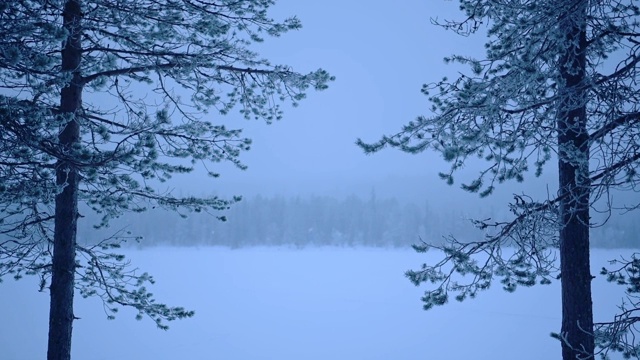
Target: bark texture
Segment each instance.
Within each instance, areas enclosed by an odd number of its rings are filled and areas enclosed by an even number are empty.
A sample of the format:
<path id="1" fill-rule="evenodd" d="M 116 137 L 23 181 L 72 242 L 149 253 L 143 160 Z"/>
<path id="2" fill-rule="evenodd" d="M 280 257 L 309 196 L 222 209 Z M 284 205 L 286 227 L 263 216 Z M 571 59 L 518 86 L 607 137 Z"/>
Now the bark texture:
<path id="1" fill-rule="evenodd" d="M 54 238 L 52 264 L 52 274 L 50 290 L 51 295 L 49 325 L 48 349 L 47 360 L 69 360 L 71 356 L 72 324 L 74 319 L 73 308 L 75 264 L 75 255 L 78 209 L 78 169 L 69 158 L 61 155 L 56 166 L 56 182 L 58 187 L 64 189 L 56 196 L 55 207 Z M 62 51 L 62 71 L 72 74 L 72 81 L 61 90 L 60 110 L 63 117 L 67 120 L 59 135 L 59 142 L 64 154 L 71 154 L 75 145 L 79 144 L 80 128 L 76 116 L 81 109 L 82 95 L 82 85 L 79 67 L 82 58 L 81 37 L 81 0 L 70 0 L 65 3 L 63 14 L 63 23 L 69 34 Z"/>
<path id="2" fill-rule="evenodd" d="M 563 360 L 588 359 L 593 358 L 594 348 L 589 243 L 589 207 L 590 191 L 589 168 L 589 145 L 587 127 L 585 79 L 586 59 L 586 12 L 588 1 L 582 0 L 568 0 L 563 2 L 566 11 L 559 20 L 560 32 L 566 34 L 563 40 L 564 52 L 559 60 L 561 80 L 562 84 L 557 123 L 558 128 L 560 209 L 560 249 L 562 305 L 562 321 L 561 334 L 564 339 L 562 343 Z"/>

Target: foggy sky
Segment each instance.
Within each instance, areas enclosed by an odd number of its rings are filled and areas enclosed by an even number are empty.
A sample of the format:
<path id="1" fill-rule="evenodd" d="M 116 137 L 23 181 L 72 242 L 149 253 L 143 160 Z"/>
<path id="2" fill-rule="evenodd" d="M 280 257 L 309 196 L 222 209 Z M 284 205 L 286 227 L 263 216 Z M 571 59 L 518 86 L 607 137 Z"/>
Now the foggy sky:
<path id="1" fill-rule="evenodd" d="M 252 48 L 275 64 L 286 64 L 303 73 L 324 68 L 337 78 L 324 92 L 309 92 L 298 108 L 286 107 L 283 120 L 270 125 L 254 120 L 243 120 L 236 111 L 223 118 L 215 113 L 211 116 L 235 128 L 243 128 L 245 136 L 253 139 L 252 149 L 240 157 L 249 168 L 245 172 L 226 165 L 214 167 L 222 176 L 216 180 L 195 174 L 176 178 L 179 187 L 185 186 L 198 194 L 279 195 L 367 195 L 373 190 L 382 196 L 423 201 L 428 198 L 434 205 L 472 202 L 477 206 L 486 206 L 486 202 L 478 202 L 477 195 L 464 193 L 457 184 L 448 187 L 437 175 L 439 171 L 447 171 L 449 166 L 438 154 L 427 152 L 415 156 L 390 149 L 368 156 L 353 144 L 357 138 L 372 142 L 384 135 L 398 132 L 402 125 L 421 115 L 429 115 L 427 97 L 419 92 L 423 84 L 440 80 L 443 76 L 456 77 L 462 68 L 444 64 L 443 57 L 455 54 L 482 56 L 485 38 L 481 35 L 465 38 L 431 24 L 431 19 L 460 19 L 457 2 L 444 0 L 432 1 L 407 0 L 390 5 L 388 1 L 350 2 L 335 0 L 319 2 L 281 0 L 272 9 L 271 16 L 277 19 L 295 15 L 302 21 L 303 29 L 277 38 L 267 38 L 265 42 Z M 514 192 L 521 193 L 522 183 L 498 189 L 495 199 L 508 200 Z M 470 179 L 484 163 L 470 163 L 455 179 Z M 527 187 L 539 194 L 546 192 L 546 182 L 527 182 Z"/>
<path id="2" fill-rule="evenodd" d="M 264 44 L 255 47 L 261 55 L 276 64 L 287 64 L 304 73 L 323 67 L 337 78 L 325 92 L 309 92 L 298 108 L 286 107 L 284 119 L 271 125 L 258 121 L 245 121 L 234 111 L 223 120 L 230 125 L 244 129 L 244 134 L 254 140 L 252 150 L 241 157 L 250 168 L 243 172 L 225 167 L 219 168 L 223 178 L 209 183 L 217 190 L 231 189 L 242 193 L 265 192 L 328 192 L 356 185 L 373 185 L 391 176 L 406 176 L 419 177 L 429 181 L 437 180 L 433 167 L 438 156 L 410 156 L 392 150 L 366 157 L 354 144 L 357 137 L 375 142 L 382 134 L 398 131 L 403 124 L 426 112 L 427 100 L 419 91 L 424 82 L 438 80 L 448 70 L 441 58 L 457 50 L 453 40 L 462 40 L 430 24 L 428 19 L 449 8 L 456 8 L 455 3 L 443 1 L 404 1 L 391 7 L 388 2 L 372 1 L 365 6 L 343 1 L 303 2 L 292 0 L 278 1 L 271 14 L 277 20 L 293 14 L 301 19 L 304 28 L 277 38 L 267 38 Z"/>

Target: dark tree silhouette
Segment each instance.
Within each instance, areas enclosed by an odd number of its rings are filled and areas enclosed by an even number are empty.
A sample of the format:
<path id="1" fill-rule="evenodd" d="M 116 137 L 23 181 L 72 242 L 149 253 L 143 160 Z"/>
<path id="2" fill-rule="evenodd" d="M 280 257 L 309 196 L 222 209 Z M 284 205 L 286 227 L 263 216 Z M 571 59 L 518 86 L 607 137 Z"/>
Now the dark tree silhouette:
<path id="1" fill-rule="evenodd" d="M 619 327 L 613 330 L 598 324 L 595 338 L 592 311 L 589 239 L 590 227 L 597 225 L 589 213 L 594 209 L 610 213 L 616 207 L 610 200 L 613 191 L 637 189 L 640 152 L 638 148 L 639 127 L 638 90 L 639 8 L 632 2 L 573 0 L 551 1 L 483 1 L 461 0 L 460 6 L 465 15 L 464 20 L 439 23 L 444 27 L 468 36 L 487 25 L 488 38 L 484 60 L 455 55 L 445 60 L 469 65 L 471 71 L 452 81 L 446 79 L 422 88 L 432 104 L 433 117 L 420 117 L 409 123 L 398 133 L 370 145 L 358 139 L 358 143 L 368 154 L 390 146 L 412 154 L 434 149 L 452 164 L 450 170 L 439 175 L 452 185 L 453 174 L 474 156 L 488 163 L 474 181 L 462 185 L 463 189 L 488 197 L 498 184 L 511 180 L 522 181 L 531 167 L 539 177 L 546 165 L 556 158 L 559 177 L 557 195 L 538 201 L 526 196 L 516 196 L 510 207 L 514 217 L 509 221 L 480 220 L 475 224 L 489 233 L 482 241 L 464 242 L 451 237 L 446 246 L 434 246 L 444 251 L 444 259 L 436 264 L 426 264 L 419 271 L 410 271 L 406 274 L 416 285 L 427 282 L 437 284 L 424 295 L 425 309 L 446 303 L 451 291 L 459 301 L 474 296 L 498 278 L 506 290 L 513 291 L 519 285 L 531 286 L 537 283 L 549 283 L 555 275 L 562 277 L 562 328 L 557 337 L 561 339 L 563 359 L 593 358 L 598 344 L 602 353 L 623 349 L 626 355 L 639 356 L 637 345 L 626 343 L 620 332 L 632 331 L 634 327 Z M 559 248 L 560 266 L 556 269 L 555 248 Z M 470 280 L 457 280 L 456 274 L 470 276 Z M 415 248 L 424 252 L 431 246 L 424 244 Z M 639 204 L 624 204 L 631 209 Z M 608 340 L 598 337 L 608 333 Z"/>
<path id="2" fill-rule="evenodd" d="M 154 320 L 162 328 L 167 328 L 163 321 L 192 316 L 194 312 L 157 303 L 144 285 L 154 280 L 149 275 L 130 271 L 124 258 L 109 251 L 124 239 L 118 234 L 90 247 L 77 244 L 77 226 L 83 215 L 78 210 L 98 212 L 103 218 L 96 226 L 105 228 L 110 220 L 128 211 L 141 212 L 150 206 L 185 212 L 224 210 L 237 199 L 177 197 L 158 186 L 176 174 L 189 173 L 198 163 L 208 164 L 228 161 L 244 169 L 237 156 L 250 147 L 250 140 L 242 137 L 241 131 L 229 129 L 207 111 L 212 109 L 223 115 L 238 107 L 243 117 L 274 121 L 283 115 L 278 103 L 301 101 L 309 88 L 322 91 L 333 78 L 322 69 L 302 75 L 286 66 L 272 64 L 249 49 L 252 44 L 301 27 L 296 17 L 276 22 L 266 14 L 274 0 L 246 0 L 213 2 L 200 0 L 121 1 L 113 0 L 8 0 L 0 3 L 0 234 L 0 276 L 10 274 L 17 278 L 27 273 L 40 276 L 43 290 L 50 281 L 51 302 L 48 359 L 70 359 L 74 289 L 84 296 L 102 296 L 109 312 L 115 312 L 118 305 L 131 306 Z"/>

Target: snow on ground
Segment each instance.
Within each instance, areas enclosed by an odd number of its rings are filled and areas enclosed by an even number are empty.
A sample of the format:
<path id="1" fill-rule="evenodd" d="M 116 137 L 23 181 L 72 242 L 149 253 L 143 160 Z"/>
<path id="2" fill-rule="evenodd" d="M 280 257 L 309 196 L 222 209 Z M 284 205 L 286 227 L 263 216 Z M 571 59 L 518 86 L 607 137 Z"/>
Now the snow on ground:
<path id="1" fill-rule="evenodd" d="M 498 286 L 474 300 L 451 304 L 425 312 L 419 299 L 424 289 L 414 287 L 402 274 L 409 268 L 417 269 L 421 263 L 437 254 L 416 254 L 409 250 L 323 248 L 299 250 L 276 248 L 256 248 L 233 250 L 222 248 L 156 248 L 142 251 L 128 249 L 127 253 L 136 266 L 153 274 L 157 281 L 152 291 L 160 301 L 197 310 L 194 318 L 170 323 L 170 331 L 159 331 L 150 320 L 136 321 L 134 311 L 121 311 L 116 320 L 108 321 L 98 299 L 78 299 L 75 312 L 80 319 L 74 325 L 73 358 L 86 360 L 169 359 L 279 360 L 438 359 L 560 359 L 559 343 L 548 335 L 560 327 L 560 285 L 519 289 L 515 294 L 504 293 Z M 9 279 L 0 285 L 0 349 L 2 359 L 11 360 L 43 359 L 46 353 L 48 293 L 38 293 L 34 277 L 16 282 Z M 600 275 L 594 283 L 594 302 L 596 306 L 596 320 L 606 320 L 619 302 L 622 288 L 606 284 Z M 592 267 L 599 269 L 608 260 L 631 252 L 596 250 Z"/>

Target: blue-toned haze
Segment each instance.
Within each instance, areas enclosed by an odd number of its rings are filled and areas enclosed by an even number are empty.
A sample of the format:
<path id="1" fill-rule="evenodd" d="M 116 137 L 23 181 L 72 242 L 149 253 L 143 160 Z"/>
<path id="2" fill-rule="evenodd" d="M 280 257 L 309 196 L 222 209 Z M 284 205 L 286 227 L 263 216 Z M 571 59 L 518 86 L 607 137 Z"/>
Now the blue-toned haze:
<path id="1" fill-rule="evenodd" d="M 158 282 L 152 291 L 160 301 L 196 310 L 195 318 L 172 323 L 169 332 L 157 331 L 152 321 L 135 322 L 135 313 L 126 310 L 113 321 L 108 321 L 98 299 L 79 299 L 75 313 L 80 318 L 74 325 L 74 358 L 91 360 L 140 359 L 308 360 L 411 359 L 559 359 L 559 344 L 548 335 L 560 328 L 560 294 L 558 282 L 548 287 L 518 290 L 514 295 L 501 291 L 498 284 L 478 299 L 423 312 L 420 298 L 424 289 L 415 288 L 402 274 L 427 260 L 409 249 L 315 248 L 296 250 L 285 248 L 252 248 L 236 250 L 205 246 L 201 248 L 156 248 L 143 251 L 125 249 L 135 266 L 156 276 Z M 171 185 L 185 193 L 233 195 L 323 195 L 340 197 L 355 194 L 366 198 L 374 189 L 380 198 L 390 197 L 430 204 L 431 210 L 460 209 L 480 216 L 491 207 L 502 209 L 515 191 L 544 196 L 556 181 L 552 168 L 539 180 L 530 173 L 523 184 L 506 184 L 487 200 L 461 190 L 458 183 L 449 187 L 436 175 L 450 166 L 432 152 L 411 156 L 391 149 L 368 157 L 354 143 L 357 138 L 373 142 L 383 134 L 392 134 L 418 115 L 429 115 L 427 97 L 419 92 L 423 84 L 454 76 L 462 69 L 444 64 L 443 57 L 456 53 L 481 56 L 484 40 L 482 36 L 463 38 L 429 23 L 431 18 L 461 18 L 457 1 L 437 0 L 366 1 L 344 0 L 279 0 L 271 13 L 273 17 L 299 16 L 304 28 L 276 39 L 269 38 L 254 49 L 276 64 L 288 64 L 303 73 L 322 67 L 337 77 L 326 92 L 313 92 L 295 108 L 285 108 L 284 119 L 271 125 L 242 119 L 235 111 L 226 116 L 210 113 L 213 122 L 222 121 L 232 128 L 243 128 L 245 136 L 253 139 L 252 149 L 240 157 L 249 168 L 243 172 L 227 164 L 219 164 L 220 179 L 210 179 L 200 172 L 176 177 Z M 16 360 L 41 358 L 45 352 L 49 293 L 38 293 L 34 278 L 16 282 L 9 279 L 0 288 L 0 319 L 13 326 L 0 326 L 0 359 Z M 623 290 L 598 279 L 596 284 L 597 320 L 604 320 L 614 312 Z M 593 265 L 595 270 L 622 252 L 598 250 Z M 476 174 L 472 160 L 457 178 Z"/>
<path id="2" fill-rule="evenodd" d="M 252 149 L 241 157 L 250 168 L 244 172 L 221 166 L 221 179 L 201 183 L 204 191 L 210 189 L 223 194 L 346 195 L 353 193 L 366 196 L 373 189 L 383 196 L 430 200 L 433 204 L 473 200 L 477 198 L 445 185 L 437 176 L 438 171 L 445 171 L 449 166 L 436 155 L 426 153 L 419 156 L 410 156 L 391 150 L 367 157 L 353 144 L 357 138 L 375 142 L 381 135 L 399 131 L 402 125 L 420 115 L 428 114 L 428 98 L 419 92 L 423 84 L 438 80 L 444 76 L 455 76 L 460 68 L 446 65 L 442 58 L 455 53 L 482 54 L 483 37 L 463 38 L 431 24 L 430 18 L 460 18 L 457 3 L 452 1 L 403 1 L 392 4 L 382 1 L 361 2 L 332 0 L 320 2 L 286 0 L 277 2 L 272 13 L 276 18 L 296 14 L 303 22 L 303 29 L 276 39 L 269 39 L 257 48 L 263 56 L 277 63 L 289 64 L 303 72 L 323 67 L 337 77 L 327 91 L 312 94 L 296 108 L 286 110 L 284 119 L 269 126 L 259 121 L 244 121 L 234 114 L 225 120 L 232 126 L 244 128 L 244 134 L 254 140 Z M 193 185 L 193 177 L 187 182 Z"/>

